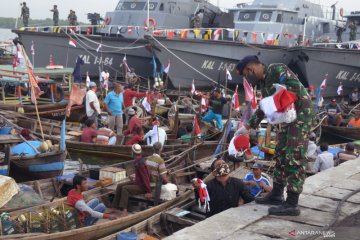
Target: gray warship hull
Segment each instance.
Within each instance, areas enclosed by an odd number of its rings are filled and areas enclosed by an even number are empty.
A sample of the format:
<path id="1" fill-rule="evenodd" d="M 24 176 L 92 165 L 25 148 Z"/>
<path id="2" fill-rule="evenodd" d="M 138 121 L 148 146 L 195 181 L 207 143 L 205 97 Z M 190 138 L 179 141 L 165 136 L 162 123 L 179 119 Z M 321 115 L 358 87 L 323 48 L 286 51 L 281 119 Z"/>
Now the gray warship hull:
<path id="1" fill-rule="evenodd" d="M 300 56 L 302 60 L 298 63 L 303 65 L 303 74 L 309 82 L 309 85 L 313 85 L 317 89 L 321 84 L 327 75 L 326 89 L 321 91 L 324 97 L 331 97 L 337 95 L 337 90 L 341 82 L 343 85 L 343 89 L 344 95 L 348 95 L 354 87 L 360 87 L 360 51 L 355 49 L 340 49 L 312 47 L 297 47 L 295 48 L 290 48 L 289 51 L 294 57 L 296 60 Z"/>
<path id="2" fill-rule="evenodd" d="M 236 42 L 223 41 L 180 39 L 174 39 L 156 38 L 156 40 L 148 36 L 146 37 L 151 43 L 155 54 L 161 63 L 165 66 L 170 60 L 171 66 L 168 76 L 175 88 L 179 86 L 187 88 L 191 86 L 193 78 L 195 81 L 196 87 L 203 88 L 209 87 L 213 84 L 218 83 L 225 85 L 226 77 L 226 68 L 228 68 L 232 76 L 232 80 L 227 81 L 230 87 L 234 88 L 236 84 L 242 84 L 242 77 L 234 73 L 234 71 L 239 60 L 245 56 L 250 55 L 258 55 L 260 60 L 267 64 L 276 62 L 288 64 L 291 60 L 291 56 L 285 47 L 258 45 L 254 45 L 250 46 Z"/>
<path id="3" fill-rule="evenodd" d="M 50 54 L 52 55 L 54 63 L 70 67 L 75 67 L 75 62 L 78 56 L 82 58 L 85 64 L 81 66 L 81 72 L 84 77 L 88 71 L 90 76 L 95 77 L 99 77 L 99 69 L 108 69 L 111 78 L 118 77 L 122 77 L 124 73 L 123 69 L 120 67 L 126 54 L 127 63 L 129 67 L 134 68 L 137 74 L 144 77 L 152 76 L 152 68 L 151 61 L 152 55 L 143 47 L 148 43 L 143 39 L 136 40 L 118 37 L 96 36 L 97 35 L 86 36 L 87 40 L 79 38 L 81 41 L 74 37 L 72 38 L 76 41 L 77 47 L 69 46 L 69 37 L 65 34 L 39 32 L 23 31 L 14 30 L 18 35 L 24 46 L 28 56 L 31 57 L 31 48 L 32 42 L 34 42 L 35 52 L 34 59 L 35 67 L 43 67 L 49 65 Z M 104 51 L 96 51 L 100 42 L 103 46 Z M 120 48 L 130 47 L 140 47 L 130 50 L 121 50 Z M 105 45 L 114 46 L 120 50 L 107 48 L 106 49 Z"/>

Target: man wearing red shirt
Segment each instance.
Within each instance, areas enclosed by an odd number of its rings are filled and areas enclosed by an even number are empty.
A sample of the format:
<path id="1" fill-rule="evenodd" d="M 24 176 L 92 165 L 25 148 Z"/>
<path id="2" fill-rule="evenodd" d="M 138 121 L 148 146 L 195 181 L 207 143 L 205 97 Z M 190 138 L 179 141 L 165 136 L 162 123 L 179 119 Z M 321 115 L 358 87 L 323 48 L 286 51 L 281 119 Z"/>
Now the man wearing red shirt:
<path id="1" fill-rule="evenodd" d="M 69 191 L 66 202 L 69 205 L 75 208 L 80 212 L 79 215 L 80 222 L 84 225 L 87 226 L 93 225 L 97 220 L 101 218 L 113 220 L 117 218 L 113 214 L 104 214 L 106 208 L 104 204 L 99 202 L 97 198 L 92 199 L 87 203 L 85 203 L 82 193 L 83 192 L 88 190 L 87 179 L 82 176 L 76 175 L 73 179 L 73 189 Z"/>
<path id="2" fill-rule="evenodd" d="M 135 91 L 132 89 L 133 87 L 132 85 L 128 85 L 123 93 L 124 100 L 124 104 L 125 108 L 127 108 L 131 106 L 133 106 L 133 99 L 134 97 L 137 98 L 145 97 L 146 96 L 146 92 L 144 93 L 139 93 Z"/>
<path id="3" fill-rule="evenodd" d="M 95 121 L 91 119 L 87 119 L 85 123 L 85 124 L 87 127 L 83 129 L 82 135 L 80 136 L 80 140 L 81 142 L 90 143 L 95 143 L 98 134 L 97 133 Z"/>
<path id="4" fill-rule="evenodd" d="M 129 108 L 128 112 L 127 112 L 129 117 L 128 126 L 127 130 L 123 131 L 123 133 L 124 135 L 135 134 L 135 131 L 136 127 L 141 127 L 142 125 L 140 119 L 137 117 L 136 112 L 133 108 Z"/>
<path id="5" fill-rule="evenodd" d="M 135 155 L 134 163 L 135 167 L 135 180 L 133 184 L 129 185 L 123 185 L 119 184 L 116 189 L 116 194 L 112 206 L 114 208 L 119 208 L 123 210 L 122 215 L 123 217 L 128 215 L 127 209 L 128 207 L 128 200 L 130 195 L 145 194 L 146 199 L 150 199 L 152 196 L 150 185 L 150 174 L 148 168 L 146 164 L 146 159 L 142 155 L 142 150 L 141 145 L 135 144 L 132 146 L 132 150 Z"/>

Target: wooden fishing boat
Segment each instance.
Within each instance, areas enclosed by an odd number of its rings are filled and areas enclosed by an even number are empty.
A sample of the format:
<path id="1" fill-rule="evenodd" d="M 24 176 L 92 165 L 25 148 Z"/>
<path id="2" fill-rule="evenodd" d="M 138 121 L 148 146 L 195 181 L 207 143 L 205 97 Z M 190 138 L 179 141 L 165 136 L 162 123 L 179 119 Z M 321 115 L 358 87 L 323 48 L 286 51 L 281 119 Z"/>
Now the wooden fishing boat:
<path id="1" fill-rule="evenodd" d="M 148 201 L 150 207 L 142 211 L 132 211 L 128 216 L 111 221 L 104 219 L 99 220 L 95 225 L 89 226 L 76 228 L 70 223 L 72 223 L 65 214 L 69 214 L 67 206 L 66 208 L 64 198 L 59 201 L 17 211 L 11 212 L 11 219 L 23 219 L 24 214 L 26 216 L 25 221 L 25 225 L 30 227 L 21 228 L 21 230 L 26 232 L 29 234 L 2 236 L 2 239 L 12 239 L 21 237 L 28 239 L 74 239 L 78 240 L 85 239 L 98 239 L 131 226 L 173 206 L 173 205 L 190 198 L 193 192 L 193 191 L 189 189 L 190 184 L 188 180 L 195 176 L 195 173 L 187 170 L 181 170 L 181 166 L 177 166 L 178 170 L 174 174 L 172 169 L 168 169 L 170 173 L 170 179 L 175 179 L 175 181 L 179 187 L 179 194 L 174 199 L 156 204 L 156 202 Z M 53 214 L 46 211 L 47 210 L 57 213 L 59 221 L 64 224 L 61 228 L 52 228 L 51 222 L 54 218 L 47 215 L 44 219 L 40 217 L 49 214 Z M 104 203 L 107 204 L 107 197 L 115 188 L 115 186 L 102 188 L 102 198 Z M 127 164 L 124 168 L 128 176 L 134 172 L 131 164 Z M 42 233 L 35 234 L 30 231 L 35 227 L 43 229 Z M 132 201 L 143 201 L 142 196 L 132 196 Z M 121 184 L 125 184 L 129 183 L 129 179 L 125 178 Z M 36 220 L 37 218 L 41 218 L 41 221 L 46 221 L 48 222 L 39 224 L 40 220 Z"/>
<path id="2" fill-rule="evenodd" d="M 66 130 L 66 146 L 71 155 L 73 153 L 81 154 L 83 161 L 87 161 L 86 157 L 94 157 L 94 156 L 110 158 L 118 162 L 120 160 L 128 160 L 132 159 L 131 146 L 121 145 L 102 145 L 91 143 L 84 143 L 79 141 L 81 133 L 80 126 L 70 125 Z M 37 120 L 32 118 L 25 117 L 18 113 L 10 112 L 2 112 L 1 115 L 4 114 L 17 125 L 22 128 L 26 128 L 39 135 L 40 133 L 40 128 Z M 61 123 L 53 120 L 41 120 L 43 132 L 46 136 L 48 138 L 56 142 L 59 138 Z M 190 144 L 177 139 L 172 140 L 168 140 L 164 146 L 163 151 L 165 153 L 167 152 L 173 154 L 179 153 L 190 147 Z M 197 156 L 202 157 L 212 154 L 216 147 L 217 142 L 206 142 L 198 146 L 195 151 Z M 143 146 L 143 156 L 150 156 L 153 152 L 152 146 Z M 121 139 L 117 141 L 124 142 Z"/>
<path id="3" fill-rule="evenodd" d="M 329 134 L 343 138 L 353 141 L 359 140 L 360 138 L 360 128 L 354 128 L 339 126 L 333 126 L 327 125 L 329 126 L 322 125 L 321 127 L 323 132 L 329 133 Z"/>

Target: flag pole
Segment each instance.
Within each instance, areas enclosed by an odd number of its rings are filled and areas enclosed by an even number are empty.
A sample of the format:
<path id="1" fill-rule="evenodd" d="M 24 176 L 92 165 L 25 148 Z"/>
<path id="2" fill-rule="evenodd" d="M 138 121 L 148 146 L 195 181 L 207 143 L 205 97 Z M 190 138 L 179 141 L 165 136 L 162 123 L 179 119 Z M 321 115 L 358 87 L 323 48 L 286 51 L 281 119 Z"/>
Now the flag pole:
<path id="1" fill-rule="evenodd" d="M 66 67 L 65 65 L 66 69 L 68 66 L 68 62 L 69 48 L 69 43 L 67 47 L 66 61 Z"/>
<path id="2" fill-rule="evenodd" d="M 29 62 L 26 54 L 23 47 L 21 45 L 21 48 L 24 58 L 25 59 L 28 72 L 29 78 L 29 82 L 31 89 L 31 94 L 33 94 L 35 93 L 33 84 L 32 84 L 30 80 L 31 76 Z M 37 121 L 38 119 L 41 135 L 43 141 L 44 139 L 44 135 L 42 126 L 39 114 L 37 104 L 37 100 L 35 95 L 34 97 L 34 103 L 37 117 Z M 35 78 L 34 80 L 36 80 Z"/>

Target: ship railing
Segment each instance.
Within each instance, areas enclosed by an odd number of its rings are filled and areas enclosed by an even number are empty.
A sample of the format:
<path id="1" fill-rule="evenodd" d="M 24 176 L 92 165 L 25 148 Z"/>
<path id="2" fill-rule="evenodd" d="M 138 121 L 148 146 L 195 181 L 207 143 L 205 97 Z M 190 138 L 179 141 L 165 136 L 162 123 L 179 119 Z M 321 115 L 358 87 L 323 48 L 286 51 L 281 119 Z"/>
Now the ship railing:
<path id="1" fill-rule="evenodd" d="M 329 48 L 346 49 L 359 50 L 360 48 L 360 40 L 356 40 L 354 41 L 350 41 L 338 43 L 336 42 L 319 43 L 315 43 L 311 45 L 315 47 Z"/>

